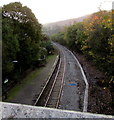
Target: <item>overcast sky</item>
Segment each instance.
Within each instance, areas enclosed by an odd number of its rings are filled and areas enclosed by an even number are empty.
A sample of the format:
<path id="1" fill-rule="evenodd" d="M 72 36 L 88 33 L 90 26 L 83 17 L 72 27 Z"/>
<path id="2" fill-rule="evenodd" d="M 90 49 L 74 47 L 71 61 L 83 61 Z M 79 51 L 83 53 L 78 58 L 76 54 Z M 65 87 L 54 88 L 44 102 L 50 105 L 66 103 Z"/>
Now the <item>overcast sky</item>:
<path id="1" fill-rule="evenodd" d="M 0 6 L 3 6 L 4 4 L 8 4 L 8 3 L 17 1 L 22 3 L 24 5 L 28 6 L 33 12 L 37 18 L 40 23 L 43 24 L 57 21 L 69 19 L 74 18 L 80 17 L 84 15 L 85 15 L 98 11 L 98 9 L 101 4 L 101 9 L 110 10 L 112 7 L 112 1 L 110 0 L 1 0 L 0 2 Z"/>

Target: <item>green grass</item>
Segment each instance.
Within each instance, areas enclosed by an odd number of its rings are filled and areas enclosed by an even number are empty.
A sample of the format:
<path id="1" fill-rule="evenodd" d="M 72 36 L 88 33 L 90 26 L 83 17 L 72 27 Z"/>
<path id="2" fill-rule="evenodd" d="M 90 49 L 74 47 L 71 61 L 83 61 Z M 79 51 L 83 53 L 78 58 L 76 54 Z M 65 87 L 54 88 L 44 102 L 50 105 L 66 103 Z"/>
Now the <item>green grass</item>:
<path id="1" fill-rule="evenodd" d="M 51 61 L 50 60 L 50 59 L 55 58 L 57 57 L 57 53 L 53 54 L 55 55 L 49 55 L 47 58 L 47 62 Z"/>
<path id="2" fill-rule="evenodd" d="M 9 91 L 7 98 L 5 101 L 9 101 L 9 100 L 13 99 L 14 95 L 15 97 L 16 95 L 26 84 L 30 84 L 31 83 L 33 79 L 35 79 L 43 68 L 44 67 L 37 69 L 36 69 L 27 75 L 21 82 L 22 83 L 19 83 Z"/>
<path id="3" fill-rule="evenodd" d="M 31 83 L 32 81 L 33 80 L 38 76 L 44 67 L 39 67 L 41 68 L 38 68 L 28 74 L 21 82 L 21 83 L 18 84 L 9 91 L 7 98 L 5 101 L 9 101 L 14 98 L 21 89 L 26 85 Z M 53 54 L 55 55 L 51 55 L 47 57 L 47 63 L 52 59 L 56 59 L 57 54 Z"/>

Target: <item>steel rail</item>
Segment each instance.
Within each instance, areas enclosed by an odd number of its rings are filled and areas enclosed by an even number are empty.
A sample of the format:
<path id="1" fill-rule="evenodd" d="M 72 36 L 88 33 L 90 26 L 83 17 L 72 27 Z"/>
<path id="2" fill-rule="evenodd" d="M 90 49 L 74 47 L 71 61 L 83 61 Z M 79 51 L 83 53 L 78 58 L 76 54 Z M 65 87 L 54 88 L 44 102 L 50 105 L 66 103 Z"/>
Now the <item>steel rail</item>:
<path id="1" fill-rule="evenodd" d="M 63 59 L 64 63 L 64 66 L 62 79 L 61 86 L 59 94 L 58 99 L 56 106 L 56 108 L 58 108 L 60 101 L 62 93 L 64 81 L 65 72 L 66 66 L 65 68 L 66 64 L 65 57 L 63 53 L 63 50 L 62 53 L 64 57 Z"/>
<path id="2" fill-rule="evenodd" d="M 56 68 L 58 62 L 60 58 L 60 56 L 57 56 L 57 59 L 54 63 L 53 67 L 49 76 L 47 80 L 45 85 L 40 93 L 40 94 L 34 104 L 34 106 L 36 106 L 38 102 L 44 91 L 47 86 L 47 85 L 49 82 Z"/>
<path id="3" fill-rule="evenodd" d="M 58 75 L 60 70 L 61 64 L 61 57 L 60 60 L 57 72 L 52 86 L 47 98 L 47 99 L 44 106 L 46 107 L 52 93 L 54 87 L 57 80 Z"/>
<path id="4" fill-rule="evenodd" d="M 64 54 L 60 55 L 59 56 L 59 60 L 58 60 L 56 65 L 55 66 L 54 70 L 53 70 L 52 74 L 50 74 L 49 78 L 46 83 L 37 99 L 35 103 L 33 104 L 37 106 L 38 106 L 38 105 L 46 107 L 50 107 L 50 105 L 55 108 L 58 108 L 62 92 L 63 85 L 64 81 L 65 67 L 65 55 L 64 57 L 62 60 L 62 55 L 64 55 Z M 57 90 L 57 94 L 56 98 L 54 95 L 53 97 L 53 93 Z M 53 99 L 54 97 L 55 101 L 53 103 Z"/>

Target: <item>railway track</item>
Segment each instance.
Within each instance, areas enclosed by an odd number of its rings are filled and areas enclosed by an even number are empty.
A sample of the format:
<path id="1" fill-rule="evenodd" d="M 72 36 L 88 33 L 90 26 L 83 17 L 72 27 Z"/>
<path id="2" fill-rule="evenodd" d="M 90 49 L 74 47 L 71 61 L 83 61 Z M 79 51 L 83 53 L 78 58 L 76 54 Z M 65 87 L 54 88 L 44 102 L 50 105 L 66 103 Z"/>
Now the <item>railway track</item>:
<path id="1" fill-rule="evenodd" d="M 41 106 L 54 108 L 58 108 L 61 96 L 63 86 L 63 82 L 65 70 L 64 66 L 65 67 L 64 63 L 65 65 L 65 60 L 63 54 L 60 54 L 59 58 L 55 67 L 51 75 L 47 81 L 45 86 L 43 88 L 40 94 L 34 104 L 36 106 Z"/>

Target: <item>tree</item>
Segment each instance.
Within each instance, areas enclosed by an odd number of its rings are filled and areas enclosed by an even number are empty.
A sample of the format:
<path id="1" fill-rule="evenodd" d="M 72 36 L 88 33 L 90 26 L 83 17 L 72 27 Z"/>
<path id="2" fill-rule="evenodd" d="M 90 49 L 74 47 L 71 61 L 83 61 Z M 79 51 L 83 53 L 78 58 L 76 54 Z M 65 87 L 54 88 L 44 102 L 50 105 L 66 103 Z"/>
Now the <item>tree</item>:
<path id="1" fill-rule="evenodd" d="M 3 56 L 2 54 L 3 58 L 3 77 L 4 77 L 8 76 L 11 72 L 12 70 L 13 72 L 14 67 L 14 63 L 12 61 L 16 60 L 16 55 L 18 51 L 19 53 L 20 48 L 19 50 L 19 45 L 18 36 L 15 34 L 12 33 L 14 32 L 13 29 L 12 24 L 10 22 L 9 18 L 3 18 L 3 24 L 2 22 L 3 26 L 3 30 L 2 32 L 3 36 L 2 40 L 3 38 L 2 44 L 3 42 L 2 52 L 3 50 Z"/>
<path id="2" fill-rule="evenodd" d="M 3 36 L 3 77 L 3 85 L 6 78 L 8 78 L 8 84 L 16 83 L 24 73 L 27 69 L 33 68 L 36 62 L 38 62 L 39 59 L 41 55 L 41 41 L 42 37 L 41 28 L 42 27 L 39 23 L 35 16 L 32 12 L 28 7 L 24 6 L 20 3 L 18 2 L 14 2 L 16 3 L 11 3 L 7 5 L 4 5 L 2 11 L 3 30 L 2 32 Z"/>
<path id="3" fill-rule="evenodd" d="M 28 68 L 33 65 L 33 63 L 39 59 L 39 51 L 41 36 L 41 26 L 38 22 L 35 16 L 29 8 L 25 6 L 22 6 L 22 4 L 18 2 L 14 2 L 16 3 L 11 3 L 3 7 L 3 15 L 5 18 L 9 18 L 12 24 L 14 32 L 12 33 L 17 34 L 20 47 L 20 51 L 18 51 L 17 55 L 17 59 L 20 65 L 22 70 L 24 70 Z"/>

